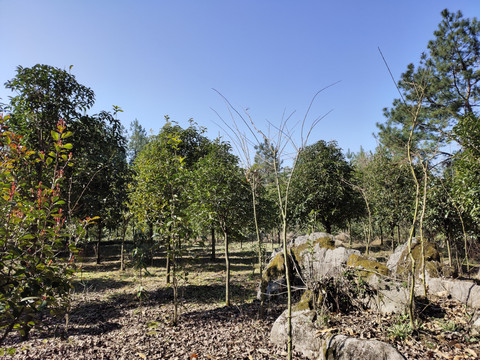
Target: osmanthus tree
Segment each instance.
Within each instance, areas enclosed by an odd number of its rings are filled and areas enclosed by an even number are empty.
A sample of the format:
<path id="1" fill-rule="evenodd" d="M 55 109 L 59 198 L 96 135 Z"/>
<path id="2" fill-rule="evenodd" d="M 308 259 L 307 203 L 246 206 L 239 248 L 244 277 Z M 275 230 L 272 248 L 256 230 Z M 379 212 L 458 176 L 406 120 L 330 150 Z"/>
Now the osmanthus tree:
<path id="1" fill-rule="evenodd" d="M 380 235 L 383 239 L 385 231 L 389 233 L 393 250 L 395 243 L 395 228 L 397 231 L 398 242 L 400 242 L 400 229 L 410 221 L 412 204 L 414 197 L 414 186 L 408 164 L 405 159 L 396 156 L 385 147 L 380 145 L 376 148 L 375 152 L 362 158 L 359 157 L 353 162 L 355 170 L 355 180 L 358 185 L 363 188 L 371 209 L 373 217 L 380 231 Z"/>
<path id="2" fill-rule="evenodd" d="M 78 226 L 76 234 L 68 234 L 64 226 L 67 216 L 62 194 L 65 190 L 65 171 L 72 164 L 71 145 L 65 141 L 72 133 L 67 131 L 63 121 L 58 121 L 56 129 L 51 131 L 52 147 L 47 153 L 32 150 L 24 144 L 22 138 L 9 130 L 5 125 L 5 119 L 0 117 L 0 217 L 1 225 L 0 234 L 0 345 L 12 330 L 18 331 L 23 339 L 27 338 L 30 329 L 41 321 L 41 314 L 48 312 L 54 313 L 67 311 L 69 303 L 69 295 L 74 267 L 75 244 L 84 233 Z M 30 181 L 25 180 L 23 171 L 28 168 L 32 171 L 40 167 L 47 182 L 38 182 L 32 186 Z M 7 351 L 0 348 L 0 353 Z"/>
<path id="3" fill-rule="evenodd" d="M 179 218 L 186 208 L 186 179 L 185 175 L 205 152 L 205 147 L 208 141 L 202 134 L 203 130 L 198 128 L 192 123 L 189 128 L 185 129 L 172 122 L 166 116 L 166 123 L 158 134 L 150 137 L 148 143 L 137 157 L 134 166 L 135 175 L 133 181 L 133 190 L 130 195 L 131 208 L 137 219 L 150 225 L 151 229 L 155 226 L 160 227 L 163 233 L 168 234 L 165 226 L 171 222 L 171 206 L 175 205 L 175 212 Z M 165 242 L 169 243 L 167 234 Z"/>
<path id="4" fill-rule="evenodd" d="M 10 104 L 13 109 L 8 123 L 12 130 L 24 136 L 26 143 L 30 144 L 32 148 L 45 152 L 53 142 L 50 135 L 50 131 L 54 131 L 58 120 L 62 118 L 68 128 L 73 122 L 78 121 L 85 111 L 92 107 L 95 99 L 94 92 L 89 88 L 78 83 L 74 75 L 64 70 L 47 65 L 38 64 L 30 68 L 17 67 L 17 73 L 15 77 L 5 83 L 6 88 L 12 90 L 15 94 L 11 99 Z"/>
<path id="5" fill-rule="evenodd" d="M 217 140 L 209 146 L 209 152 L 196 162 L 194 170 L 191 174 L 192 198 L 190 213 L 195 217 L 195 221 L 200 221 L 212 219 L 223 234 L 225 246 L 226 279 L 225 302 L 228 307 L 231 303 L 230 286 L 230 268 L 229 243 L 234 236 L 251 221 L 251 199 L 249 187 L 242 171 L 238 166 L 238 158 L 231 153 L 230 144 Z"/>
<path id="6" fill-rule="evenodd" d="M 82 218 L 89 216 L 99 216 L 96 226 L 97 230 L 97 243 L 96 247 L 97 263 L 101 262 L 101 255 L 100 246 L 104 228 L 112 230 L 118 227 L 123 219 L 123 214 L 126 210 L 127 194 L 127 186 L 130 181 L 132 174 L 127 162 L 126 151 L 126 141 L 121 124 L 116 118 L 115 112 L 120 110 L 115 107 L 113 114 L 105 111 L 93 116 L 85 115 L 71 125 L 69 129 L 76 135 L 73 139 L 73 152 L 77 166 L 69 174 L 68 210 L 72 217 Z"/>
<path id="7" fill-rule="evenodd" d="M 353 175 L 353 168 L 345 159 L 341 150 L 334 141 L 328 143 L 321 140 L 314 144 L 305 147 L 300 154 L 292 181 L 292 193 L 291 202 L 295 204 L 294 215 L 299 223 L 308 219 L 310 213 L 315 212 L 318 220 L 324 227 L 327 233 L 332 233 L 332 226 L 343 226 L 349 217 L 353 217 L 352 211 L 353 205 L 358 195 L 349 184 Z"/>

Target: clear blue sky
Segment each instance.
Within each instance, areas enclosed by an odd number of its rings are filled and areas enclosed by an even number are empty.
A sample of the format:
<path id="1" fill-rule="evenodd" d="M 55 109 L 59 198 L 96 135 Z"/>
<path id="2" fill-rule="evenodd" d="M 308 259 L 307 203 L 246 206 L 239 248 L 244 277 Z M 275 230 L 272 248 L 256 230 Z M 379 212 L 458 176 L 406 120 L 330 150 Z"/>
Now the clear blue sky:
<path id="1" fill-rule="evenodd" d="M 119 117 L 127 129 L 136 117 L 146 129 L 156 132 L 164 123 L 163 116 L 168 115 L 185 127 L 189 118 L 206 127 L 211 139 L 222 133 L 215 123 L 219 121 L 212 107 L 228 121 L 229 115 L 224 102 L 211 88 L 219 90 L 240 111 L 246 108 L 259 127 L 266 129 L 266 120 L 277 125 L 284 112 L 297 111 L 292 124 L 303 116 L 314 93 L 333 82 L 341 82 L 320 95 L 311 111 L 312 119 L 334 109 L 315 129 L 310 140 L 336 140 L 344 150 L 358 151 L 362 145 L 367 151 L 375 148 L 376 123 L 383 121 L 382 111 L 398 95 L 377 49 L 381 48 L 397 80 L 409 62 L 417 62 L 441 20 L 440 10 L 447 8 L 451 11 L 461 10 L 466 17 L 480 17 L 480 0 L 377 0 L 373 1 L 245 0 L 136 1 L 116 0 L 0 0 L 2 55 L 0 59 L 0 80 L 2 84 L 13 77 L 17 66 L 29 67 L 39 63 L 67 69 L 74 64 L 72 72 L 80 83 L 92 88 L 96 95 L 96 104 L 91 113 L 112 109 L 112 105 L 119 105 L 124 111 Z M 1 86 L 0 96 L 5 103 L 11 93 Z"/>

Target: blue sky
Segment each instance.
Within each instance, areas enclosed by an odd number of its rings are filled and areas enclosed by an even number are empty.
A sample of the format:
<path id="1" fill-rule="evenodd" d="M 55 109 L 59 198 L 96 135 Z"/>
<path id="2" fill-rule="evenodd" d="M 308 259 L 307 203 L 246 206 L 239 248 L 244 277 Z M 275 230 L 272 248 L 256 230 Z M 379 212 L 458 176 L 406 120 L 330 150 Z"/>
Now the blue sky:
<path id="1" fill-rule="evenodd" d="M 202 0 L 178 1 L 77 0 L 0 0 L 2 55 L 0 59 L 0 80 L 2 84 L 13 77 L 17 66 L 29 67 L 39 63 L 67 69 L 73 64 L 72 72 L 81 84 L 91 87 L 96 95 L 96 104 L 90 113 L 111 109 L 114 104 L 125 110 L 119 117 L 126 128 L 136 117 L 147 130 L 159 131 L 165 115 L 187 127 L 189 117 L 207 128 L 210 139 L 223 134 L 214 110 L 229 122 L 229 113 L 222 99 L 211 88 L 217 89 L 242 113 L 246 108 L 258 127 L 266 130 L 267 122 L 278 125 L 284 113 L 295 111 L 291 124 L 302 118 L 314 94 L 327 85 L 341 81 L 318 96 L 310 112 L 311 120 L 333 110 L 315 129 L 309 140 L 336 140 L 342 149 L 357 152 L 361 147 L 372 151 L 377 143 L 372 135 L 376 130 L 375 123 L 383 121 L 382 109 L 390 105 L 397 93 L 377 48 L 380 47 L 397 79 L 409 63 L 416 63 L 441 20 L 440 10 L 462 11 L 465 17 L 480 17 L 480 4 L 478 0 L 328 1 L 290 0 Z M 0 90 L 1 101 L 6 102 L 11 93 L 2 86 Z"/>

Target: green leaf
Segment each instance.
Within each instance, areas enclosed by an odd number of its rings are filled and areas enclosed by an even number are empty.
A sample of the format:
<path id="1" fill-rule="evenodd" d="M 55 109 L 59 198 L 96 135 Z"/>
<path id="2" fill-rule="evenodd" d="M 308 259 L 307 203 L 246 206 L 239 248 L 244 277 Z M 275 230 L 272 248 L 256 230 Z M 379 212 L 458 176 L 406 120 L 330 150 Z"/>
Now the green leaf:
<path id="1" fill-rule="evenodd" d="M 56 141 L 58 141 L 60 139 L 60 135 L 59 133 L 52 130 L 51 133 L 52 138 Z"/>

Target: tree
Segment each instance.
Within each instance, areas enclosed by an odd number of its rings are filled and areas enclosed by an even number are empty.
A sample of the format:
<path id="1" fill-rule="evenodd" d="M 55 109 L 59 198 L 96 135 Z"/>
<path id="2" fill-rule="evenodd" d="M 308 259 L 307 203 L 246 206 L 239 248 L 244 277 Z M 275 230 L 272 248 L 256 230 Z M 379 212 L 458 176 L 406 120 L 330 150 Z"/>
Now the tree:
<path id="1" fill-rule="evenodd" d="M 73 75 L 66 71 L 48 65 L 36 65 L 31 68 L 18 67 L 16 76 L 4 85 L 16 93 L 10 100 L 12 112 L 8 125 L 23 137 L 23 142 L 33 149 L 48 154 L 47 149 L 54 145 L 49 134 L 56 129 L 57 121 L 62 120 L 69 131 L 74 133 L 72 153 L 76 160 L 76 169 L 67 169 L 66 174 L 69 191 L 62 195 L 67 203 L 68 220 L 90 216 L 102 215 L 98 225 L 98 238 L 101 239 L 101 231 L 104 225 L 112 227 L 119 222 L 121 210 L 120 204 L 124 203 L 128 174 L 125 153 L 126 144 L 121 125 L 114 115 L 121 110 L 115 106 L 113 115 L 103 111 L 92 117 L 84 113 L 94 104 L 94 94 L 92 90 L 78 83 Z M 35 171 L 25 174 L 25 179 L 31 182 L 31 186 L 40 181 L 49 185 L 49 177 L 42 174 L 43 168 L 37 162 Z"/>
<path id="2" fill-rule="evenodd" d="M 327 143 L 321 140 L 304 148 L 299 157 L 297 166 L 292 183 L 292 200 L 295 205 L 294 215 L 299 223 L 305 222 L 311 212 L 315 212 L 316 216 L 327 232 L 331 234 L 333 226 L 342 226 L 351 215 L 351 205 L 354 200 L 354 191 L 347 183 L 352 181 L 353 169 L 345 159 L 340 149 L 334 141 Z"/>
<path id="3" fill-rule="evenodd" d="M 135 160 L 141 152 L 144 147 L 148 142 L 147 132 L 142 126 L 136 118 L 130 125 L 130 134 L 128 144 L 128 151 L 129 163 L 132 164 L 136 161 Z"/>
<path id="4" fill-rule="evenodd" d="M 69 212 L 72 217 L 83 218 L 87 216 L 99 216 L 97 223 L 97 244 L 96 248 L 97 264 L 101 261 L 100 250 L 103 228 L 114 229 L 121 223 L 123 218 L 122 214 L 126 211 L 127 186 L 132 175 L 127 163 L 126 152 L 126 140 L 123 134 L 123 128 L 115 116 L 116 112 L 120 111 L 118 107 L 114 107 L 114 114 L 103 111 L 99 114 L 94 116 L 85 115 L 70 126 L 75 135 L 72 152 L 77 161 L 77 165 L 74 171 L 68 173 L 69 181 L 69 196 L 68 200 Z"/>
<path id="5" fill-rule="evenodd" d="M 80 227 L 76 234 L 69 234 L 65 229 L 66 213 L 64 209 L 65 203 L 61 199 L 61 193 L 66 190 L 64 172 L 72 164 L 70 152 L 71 144 L 63 142 L 72 134 L 66 130 L 63 120 L 58 122 L 56 130 L 51 132 L 53 141 L 52 150 L 47 154 L 30 149 L 22 144 L 22 138 L 5 127 L 3 116 L 0 116 L 0 219 L 2 226 L 0 230 L 0 328 L 1 332 L 0 345 L 9 333 L 15 328 L 25 340 L 31 328 L 40 323 L 42 313 L 49 311 L 53 314 L 67 312 L 74 266 L 75 244 L 84 233 Z M 37 168 L 41 165 L 43 175 L 50 177 L 49 185 L 39 182 L 32 187 L 29 182 L 24 180 L 22 168 Z"/>
<path id="6" fill-rule="evenodd" d="M 231 303 L 230 290 L 230 271 L 229 242 L 241 229 L 247 225 L 249 219 L 250 199 L 248 185 L 238 165 L 238 159 L 230 151 L 230 145 L 217 139 L 210 147 L 210 152 L 198 161 L 192 174 L 193 184 L 193 200 L 191 212 L 197 215 L 197 219 L 214 219 L 216 226 L 222 231 L 225 244 L 226 283 L 225 302 L 228 307 Z"/>
<path id="7" fill-rule="evenodd" d="M 386 145 L 394 143 L 400 144 L 405 154 L 411 122 L 410 109 L 419 101 L 420 109 L 417 120 L 418 124 L 414 132 L 412 140 L 412 149 L 423 147 L 424 149 L 433 148 L 447 140 L 457 140 L 450 130 L 461 119 L 467 115 L 472 115 L 476 113 L 480 100 L 480 89 L 478 85 L 480 80 L 480 23 L 476 18 L 472 19 L 464 18 L 460 11 L 454 14 L 445 9 L 442 13 L 442 20 L 434 34 L 435 38 L 428 43 L 427 52 L 423 54 L 417 67 L 413 64 L 409 64 L 406 72 L 401 75 L 401 79 L 398 83 L 401 99 L 394 100 L 392 109 L 384 109 L 388 121 L 384 124 L 379 124 L 380 130 L 379 137 L 381 142 Z M 422 92 L 421 98 L 418 92 Z"/>
<path id="8" fill-rule="evenodd" d="M 89 88 L 80 84 L 76 81 L 75 76 L 64 70 L 50 66 L 38 64 L 30 68 L 17 67 L 17 73 L 15 77 L 5 83 L 6 88 L 11 90 L 17 94 L 11 98 L 10 104 L 12 108 L 12 113 L 8 123 L 12 130 L 25 137 L 25 141 L 34 149 L 45 152 L 53 142 L 50 136 L 50 132 L 55 130 L 58 119 L 64 119 L 67 128 L 81 117 L 85 111 L 93 106 L 95 97 L 93 91 Z"/>

